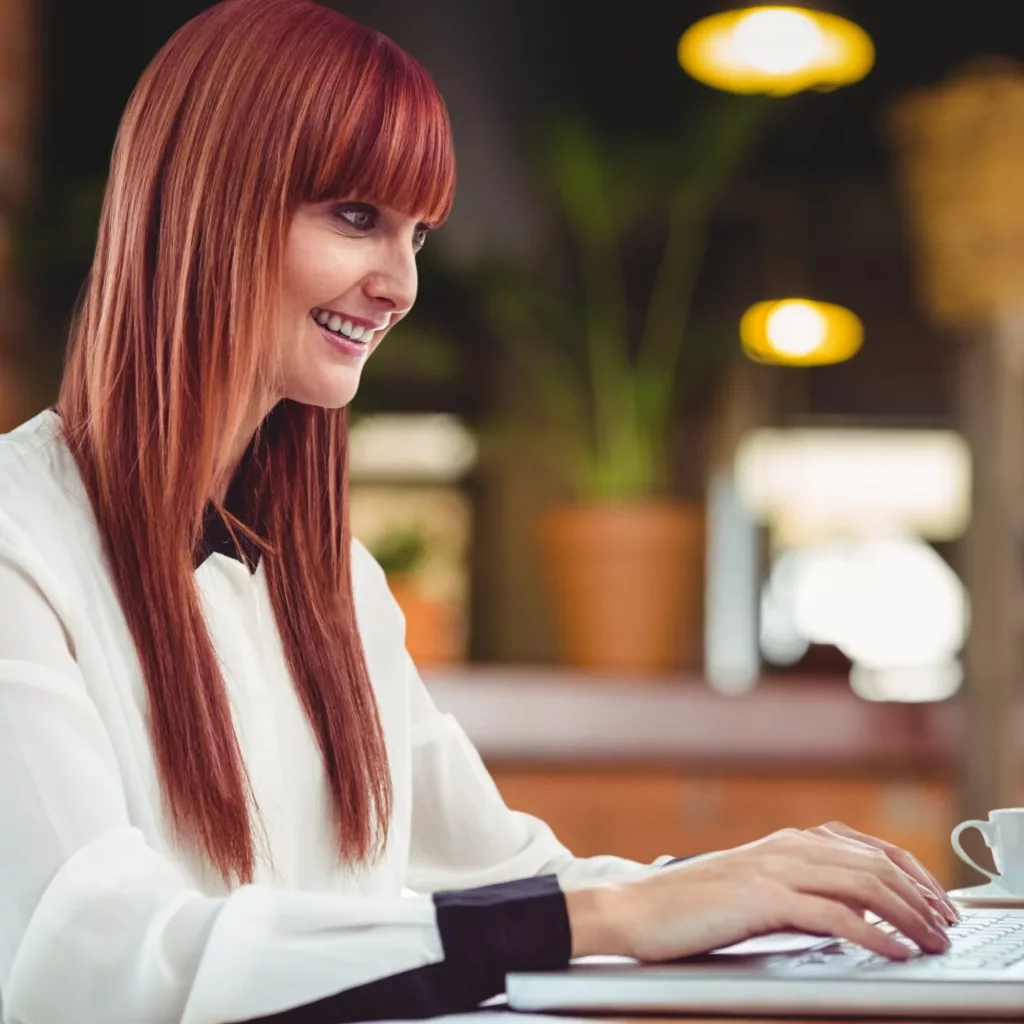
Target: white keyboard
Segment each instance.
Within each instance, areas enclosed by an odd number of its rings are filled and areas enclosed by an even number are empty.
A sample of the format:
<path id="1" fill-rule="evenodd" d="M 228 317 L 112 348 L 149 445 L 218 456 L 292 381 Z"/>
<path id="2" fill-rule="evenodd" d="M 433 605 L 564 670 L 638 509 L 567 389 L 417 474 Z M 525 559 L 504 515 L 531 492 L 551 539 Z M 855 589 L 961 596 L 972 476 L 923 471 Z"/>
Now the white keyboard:
<path id="1" fill-rule="evenodd" d="M 802 974 L 825 971 L 831 972 L 868 971 L 879 974 L 936 973 L 953 970 L 959 973 L 974 970 L 988 972 L 1009 967 L 1024 959 L 1024 916 L 1008 914 L 999 910 L 963 910 L 960 924 L 945 930 L 951 941 L 950 949 L 940 954 L 924 954 L 915 945 L 901 936 L 896 936 L 915 953 L 908 961 L 893 961 L 855 945 L 844 942 L 837 942 L 786 958 L 781 965 Z"/>

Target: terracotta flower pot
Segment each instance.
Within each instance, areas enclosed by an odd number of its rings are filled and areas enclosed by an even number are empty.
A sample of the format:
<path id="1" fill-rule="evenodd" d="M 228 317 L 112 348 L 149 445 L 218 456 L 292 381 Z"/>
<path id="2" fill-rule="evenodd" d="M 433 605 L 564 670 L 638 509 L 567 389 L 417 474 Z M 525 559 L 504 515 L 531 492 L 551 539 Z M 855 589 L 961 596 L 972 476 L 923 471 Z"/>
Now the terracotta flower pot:
<path id="1" fill-rule="evenodd" d="M 540 517 L 538 531 L 564 662 L 574 667 L 637 673 L 696 668 L 700 660 L 703 601 L 705 522 L 703 505 L 652 501 L 559 507 Z"/>
<path id="2" fill-rule="evenodd" d="M 398 575 L 388 577 L 389 588 L 403 612 L 406 623 L 406 649 L 419 667 L 451 664 L 462 660 L 458 633 L 452 611 L 444 601 L 421 594 L 414 579 Z"/>

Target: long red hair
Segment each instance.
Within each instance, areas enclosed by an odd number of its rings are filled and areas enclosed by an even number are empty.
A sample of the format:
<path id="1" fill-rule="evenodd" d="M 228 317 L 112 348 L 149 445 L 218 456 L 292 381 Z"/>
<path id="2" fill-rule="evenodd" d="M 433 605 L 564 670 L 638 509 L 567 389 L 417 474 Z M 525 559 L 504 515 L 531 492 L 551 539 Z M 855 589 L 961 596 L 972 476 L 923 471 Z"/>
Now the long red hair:
<path id="1" fill-rule="evenodd" d="M 249 786 L 215 653 L 201 612 L 193 561 L 207 501 L 229 472 L 230 450 L 256 403 L 274 403 L 277 362 L 274 346 L 282 259 L 292 215 L 300 203 L 358 195 L 436 224 L 447 218 L 455 187 L 450 125 L 443 101 L 426 71 L 388 38 L 310 0 L 225 0 L 185 24 L 150 62 L 129 100 L 117 133 L 92 267 L 72 320 L 67 363 L 57 406 L 67 443 L 82 474 L 147 685 L 150 727 L 165 798 L 179 838 L 204 851 L 226 882 L 252 880 L 256 852 Z M 386 748 L 355 619 L 350 570 L 346 413 L 284 401 L 265 424 L 250 489 L 259 502 L 264 572 L 288 665 L 321 751 L 332 802 L 340 861 L 370 863 L 382 853 L 390 821 L 392 794 Z M 232 529 L 246 530 L 218 505 Z"/>

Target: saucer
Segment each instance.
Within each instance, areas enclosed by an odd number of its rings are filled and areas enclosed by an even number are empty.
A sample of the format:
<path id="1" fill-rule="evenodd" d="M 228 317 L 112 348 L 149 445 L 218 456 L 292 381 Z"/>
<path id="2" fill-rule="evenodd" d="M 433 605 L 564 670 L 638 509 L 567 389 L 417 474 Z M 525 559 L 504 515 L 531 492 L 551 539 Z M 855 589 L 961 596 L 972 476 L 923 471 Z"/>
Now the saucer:
<path id="1" fill-rule="evenodd" d="M 1024 907 L 1024 895 L 1014 895 L 992 881 L 981 885 L 951 890 L 947 894 L 951 899 L 966 906 L 983 906 Z"/>

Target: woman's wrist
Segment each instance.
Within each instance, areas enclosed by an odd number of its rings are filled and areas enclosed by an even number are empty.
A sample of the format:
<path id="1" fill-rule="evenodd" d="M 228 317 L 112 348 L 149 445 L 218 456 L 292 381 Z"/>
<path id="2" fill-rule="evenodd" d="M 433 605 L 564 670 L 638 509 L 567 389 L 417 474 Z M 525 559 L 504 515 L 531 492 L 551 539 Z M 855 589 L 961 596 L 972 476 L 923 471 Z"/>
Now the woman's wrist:
<path id="1" fill-rule="evenodd" d="M 572 958 L 600 954 L 610 955 L 620 953 L 616 922 L 617 888 L 610 885 L 599 885 L 568 891 L 565 896 L 572 940 Z"/>

